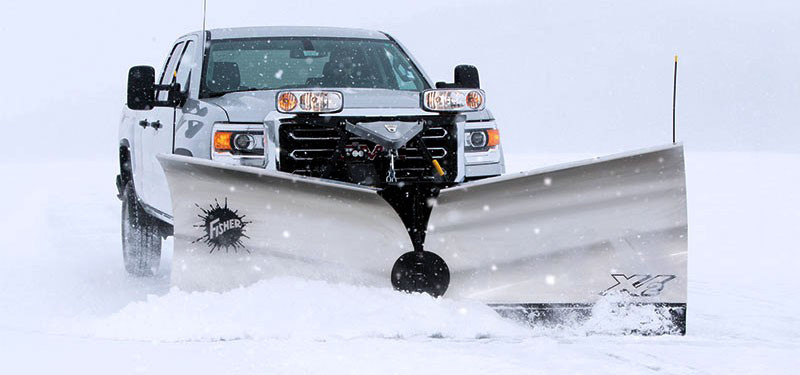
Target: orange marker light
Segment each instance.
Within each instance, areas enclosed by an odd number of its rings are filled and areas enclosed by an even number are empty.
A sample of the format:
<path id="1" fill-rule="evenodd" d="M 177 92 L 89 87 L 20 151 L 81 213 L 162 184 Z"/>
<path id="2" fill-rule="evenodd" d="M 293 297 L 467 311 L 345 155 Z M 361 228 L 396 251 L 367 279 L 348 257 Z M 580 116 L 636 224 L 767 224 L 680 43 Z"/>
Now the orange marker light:
<path id="1" fill-rule="evenodd" d="M 483 98 L 481 94 L 479 92 L 475 91 L 470 91 L 466 96 L 466 105 L 471 109 L 478 109 L 482 106 L 483 102 Z"/>
<path id="2" fill-rule="evenodd" d="M 492 147 L 496 146 L 500 144 L 500 141 L 499 130 L 495 129 L 488 129 L 487 132 L 488 137 L 487 144 L 488 147 Z"/>
<path id="3" fill-rule="evenodd" d="M 229 151 L 232 149 L 231 142 L 232 132 L 216 132 L 214 135 L 214 147 L 215 151 Z"/>
<path id="4" fill-rule="evenodd" d="M 285 112 L 289 112 L 293 110 L 297 107 L 298 101 L 297 97 L 293 93 L 289 92 L 282 92 L 278 98 L 278 107 L 280 111 Z"/>

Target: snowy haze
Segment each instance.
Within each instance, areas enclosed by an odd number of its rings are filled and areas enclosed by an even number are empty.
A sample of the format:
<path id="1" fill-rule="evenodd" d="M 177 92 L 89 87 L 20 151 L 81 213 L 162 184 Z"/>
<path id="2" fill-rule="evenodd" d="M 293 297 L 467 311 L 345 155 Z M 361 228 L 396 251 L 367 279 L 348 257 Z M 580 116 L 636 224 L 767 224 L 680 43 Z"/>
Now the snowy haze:
<path id="1" fill-rule="evenodd" d="M 694 150 L 743 150 L 800 151 L 800 3 L 795 1 L 645 1 L 403 1 L 394 3 L 379 1 L 282 2 L 209 0 L 207 25 L 211 28 L 262 25 L 309 25 L 359 27 L 387 31 L 404 43 L 434 80 L 452 81 L 452 67 L 463 62 L 478 66 L 490 106 L 500 124 L 507 152 L 583 152 L 606 153 L 670 142 L 671 134 L 672 69 L 674 53 L 680 55 L 678 101 L 679 138 Z M 201 0 L 186 1 L 86 2 L 5 2 L 0 13 L 0 40 L 6 51 L 1 62 L 5 88 L 0 94 L 0 120 L 7 139 L 14 135 L 28 139 L 32 127 L 40 134 L 54 134 L 36 142 L 35 157 L 107 157 L 116 153 L 116 129 L 124 100 L 127 68 L 140 64 L 161 66 L 174 39 L 186 32 L 201 29 L 202 14 Z M 3 159 L 32 154 L 29 141 L 7 143 Z"/>
<path id="2" fill-rule="evenodd" d="M 0 41 L 3 47 L 0 122 L 3 138 L 0 232 L 0 373 L 111 373 L 440 374 L 734 374 L 790 374 L 800 367 L 800 288 L 797 231 L 800 220 L 800 123 L 800 2 L 792 1 L 401 1 L 283 2 L 209 0 L 208 26 L 305 25 L 360 27 L 387 31 L 404 43 L 434 80 L 452 80 L 452 67 L 463 62 L 478 66 L 491 109 L 501 126 L 509 171 L 520 171 L 586 157 L 670 142 L 673 55 L 680 54 L 678 106 L 679 139 L 686 142 L 689 226 L 688 332 L 686 336 L 648 337 L 616 336 L 626 323 L 602 314 L 588 325 L 550 329 L 522 327 L 475 303 L 295 279 L 276 279 L 226 293 L 186 293 L 169 287 L 171 240 L 166 240 L 161 269 L 155 278 L 139 279 L 125 275 L 120 247 L 119 202 L 115 196 L 117 128 L 124 100 L 127 70 L 132 65 L 161 65 L 174 38 L 201 27 L 201 0 L 191 1 L 3 2 L 0 6 Z"/>

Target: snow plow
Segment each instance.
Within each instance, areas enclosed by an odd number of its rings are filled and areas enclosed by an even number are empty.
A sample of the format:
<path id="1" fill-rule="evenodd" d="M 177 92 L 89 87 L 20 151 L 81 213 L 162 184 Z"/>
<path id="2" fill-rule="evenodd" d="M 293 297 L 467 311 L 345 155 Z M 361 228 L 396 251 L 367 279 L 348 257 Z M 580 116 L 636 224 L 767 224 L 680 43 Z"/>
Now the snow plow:
<path id="1" fill-rule="evenodd" d="M 538 320 L 570 313 L 586 314 L 603 295 L 623 293 L 631 303 L 662 309 L 675 322 L 674 332 L 685 332 L 687 256 L 687 231 L 683 147 L 669 146 L 450 186 L 434 183 L 393 183 L 377 188 L 171 155 L 159 156 L 171 188 L 174 210 L 175 245 L 172 276 L 173 284 L 184 290 L 227 290 L 275 276 L 292 276 L 425 293 L 484 302 L 504 314 Z"/>
<path id="2" fill-rule="evenodd" d="M 669 332 L 685 332 L 687 227 L 683 147 L 676 144 L 506 176 L 499 128 L 487 105 L 475 66 L 456 65 L 453 83 L 433 82 L 394 37 L 371 30 L 310 27 L 258 27 L 206 30 L 187 34 L 175 41 L 157 81 L 154 67 L 136 66 L 129 70 L 128 98 L 120 127 L 120 172 L 116 181 L 122 205 L 122 250 L 126 271 L 135 276 L 149 276 L 158 272 L 163 238 L 174 235 L 172 283 L 181 289 L 223 291 L 282 275 L 423 293 L 438 297 L 477 300 L 493 307 L 502 314 L 535 322 L 590 316 L 597 303 L 619 299 L 623 305 L 651 307 L 672 324 Z"/>

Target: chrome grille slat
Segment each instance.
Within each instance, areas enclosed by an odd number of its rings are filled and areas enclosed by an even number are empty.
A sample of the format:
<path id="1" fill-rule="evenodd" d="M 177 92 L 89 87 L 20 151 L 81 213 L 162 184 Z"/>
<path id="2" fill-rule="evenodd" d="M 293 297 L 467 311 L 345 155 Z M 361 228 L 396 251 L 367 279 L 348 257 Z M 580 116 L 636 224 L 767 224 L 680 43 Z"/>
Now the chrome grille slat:
<path id="1" fill-rule="evenodd" d="M 296 149 L 290 152 L 289 155 L 293 160 L 311 160 L 330 157 L 330 155 L 315 157 L 307 157 L 297 156 L 306 153 L 333 153 L 335 149 L 329 148 L 325 148 L 323 149 Z M 407 152 L 417 152 L 418 148 L 403 148 L 399 150 L 400 154 L 400 160 L 419 160 L 424 158 L 417 153 L 416 155 L 408 155 Z M 434 159 L 441 159 L 446 157 L 448 153 L 446 149 L 442 147 L 432 147 L 428 149 Z"/>
<path id="2" fill-rule="evenodd" d="M 422 138 L 425 139 L 440 139 L 445 137 L 449 134 L 447 130 L 442 127 L 429 127 L 424 133 L 439 132 L 442 134 L 436 135 L 427 135 L 423 134 Z"/>
<path id="3" fill-rule="evenodd" d="M 288 134 L 292 139 L 302 141 L 314 141 L 337 140 L 340 138 L 336 135 L 335 131 L 327 129 L 303 129 L 300 131 L 305 132 L 334 133 L 334 135 L 320 137 L 302 136 L 295 134 L 298 131 L 289 131 Z M 433 127 L 426 129 L 425 133 L 438 133 L 434 135 L 427 135 L 423 134 L 422 139 L 440 139 L 445 137 L 449 134 L 447 130 L 441 127 Z M 350 140 L 357 141 L 367 141 L 364 139 L 359 137 L 351 136 Z"/>
<path id="4" fill-rule="evenodd" d="M 405 147 L 399 150 L 401 157 L 405 159 L 422 159 L 422 155 L 420 155 L 417 148 Z M 428 149 L 434 159 L 441 159 L 447 156 L 448 153 L 446 149 L 442 147 L 428 147 Z M 418 154 L 414 156 L 403 155 L 404 152 L 414 152 Z"/>
<path id="5" fill-rule="evenodd" d="M 312 160 L 317 159 L 319 158 L 309 157 L 302 157 L 296 155 L 299 153 L 306 153 L 315 152 L 313 153 L 322 152 L 328 152 L 332 153 L 335 151 L 332 149 L 295 149 L 289 153 L 289 155 L 292 159 L 297 160 Z M 318 157 L 321 158 L 323 157 Z"/>

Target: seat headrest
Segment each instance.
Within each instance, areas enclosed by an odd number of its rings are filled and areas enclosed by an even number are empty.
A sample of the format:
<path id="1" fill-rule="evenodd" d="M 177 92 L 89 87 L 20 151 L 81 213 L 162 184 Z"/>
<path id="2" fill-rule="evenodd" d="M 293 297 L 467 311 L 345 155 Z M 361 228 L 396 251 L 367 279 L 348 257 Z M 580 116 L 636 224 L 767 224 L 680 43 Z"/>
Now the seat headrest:
<path id="1" fill-rule="evenodd" d="M 322 72 L 323 77 L 329 77 L 327 78 L 333 77 L 336 73 L 336 62 L 330 60 L 324 64 Z"/>
<path id="2" fill-rule="evenodd" d="M 210 82 L 207 82 L 208 89 L 212 92 L 223 92 L 237 90 L 240 88 L 241 82 L 240 71 L 237 63 L 233 62 L 215 62 L 213 65 L 213 73 Z"/>

